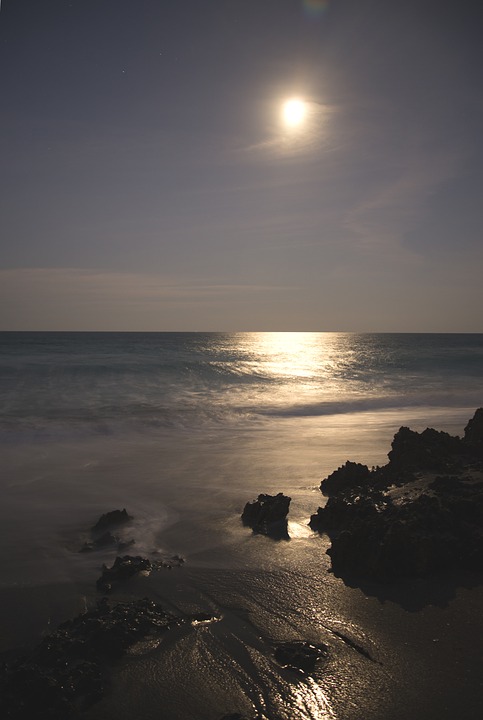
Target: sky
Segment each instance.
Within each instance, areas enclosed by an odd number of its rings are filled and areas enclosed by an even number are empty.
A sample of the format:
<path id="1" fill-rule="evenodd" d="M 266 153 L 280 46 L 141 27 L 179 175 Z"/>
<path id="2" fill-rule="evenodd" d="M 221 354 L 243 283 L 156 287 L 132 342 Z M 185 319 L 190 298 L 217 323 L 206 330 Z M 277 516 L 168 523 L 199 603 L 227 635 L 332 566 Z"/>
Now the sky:
<path id="1" fill-rule="evenodd" d="M 0 14 L 0 330 L 483 332 L 483 8 L 480 2 L 429 0 L 2 0 Z M 304 117 L 296 126 L 284 121 L 284 103 L 292 97 L 303 102 Z"/>

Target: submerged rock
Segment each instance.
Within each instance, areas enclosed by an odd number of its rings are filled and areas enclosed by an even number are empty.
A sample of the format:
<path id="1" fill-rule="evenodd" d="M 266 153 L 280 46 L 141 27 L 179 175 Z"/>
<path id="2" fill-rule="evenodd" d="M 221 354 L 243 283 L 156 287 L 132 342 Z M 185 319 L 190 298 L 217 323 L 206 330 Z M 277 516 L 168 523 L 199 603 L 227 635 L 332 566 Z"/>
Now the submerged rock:
<path id="1" fill-rule="evenodd" d="M 326 660 L 328 656 L 329 650 L 328 646 L 324 644 L 316 645 L 308 642 L 298 641 L 291 641 L 279 644 L 274 654 L 275 658 L 279 664 L 286 668 L 307 674 L 313 672 L 317 663 L 322 660 Z"/>
<path id="2" fill-rule="evenodd" d="M 266 494 L 260 494 L 257 500 L 246 504 L 241 517 L 243 524 L 252 528 L 254 532 L 264 534 L 276 538 L 288 538 L 287 519 L 291 498 L 279 492 L 277 495 L 273 496 Z"/>

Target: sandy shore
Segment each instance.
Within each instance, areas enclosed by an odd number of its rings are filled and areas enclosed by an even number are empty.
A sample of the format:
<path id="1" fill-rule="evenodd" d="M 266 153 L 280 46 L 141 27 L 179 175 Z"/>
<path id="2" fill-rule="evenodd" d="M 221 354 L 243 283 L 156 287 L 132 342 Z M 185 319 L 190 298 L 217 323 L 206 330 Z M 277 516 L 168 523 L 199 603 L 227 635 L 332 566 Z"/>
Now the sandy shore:
<path id="1" fill-rule="evenodd" d="M 193 455 L 193 462 L 183 474 L 183 479 L 194 477 L 198 485 L 181 485 L 183 496 L 176 505 L 176 484 L 171 480 L 173 499 L 167 492 L 159 493 L 176 514 L 156 532 L 149 532 L 149 541 L 171 553 L 181 553 L 186 559 L 185 565 L 133 577 L 111 592 L 110 603 L 147 597 L 184 620 L 203 612 L 212 622 L 186 622 L 159 636 L 148 637 L 133 645 L 124 657 L 103 667 L 104 696 L 81 715 L 86 720 L 219 720 L 229 713 L 238 713 L 250 720 L 408 720 L 477 720 L 483 706 L 483 575 L 454 575 L 458 568 L 448 568 L 444 576 L 382 584 L 363 581 L 353 588 L 330 572 L 329 538 L 309 530 L 309 516 L 323 500 L 319 489 L 306 481 L 304 471 L 297 480 L 272 470 L 271 485 L 262 485 L 263 472 L 252 473 L 251 484 L 232 491 L 229 482 L 210 485 L 211 465 L 203 477 L 195 476 L 199 455 Z M 10 584 L 0 592 L 0 651 L 5 660 L 25 654 L 60 624 L 95 606 L 100 597 L 95 584 L 104 561 L 112 565 L 116 552 L 84 554 L 76 552 L 82 543 L 67 515 L 65 535 L 53 538 L 64 565 L 71 574 L 61 583 Z M 253 533 L 239 521 L 244 502 L 253 498 L 255 486 L 258 490 L 282 490 L 293 495 L 289 526 L 290 541 L 277 541 Z M 328 647 L 327 658 L 317 664 L 307 676 L 280 665 L 275 656 L 278 644 L 290 641 L 303 641 Z M 240 469 L 248 451 L 244 447 L 239 457 L 230 455 L 238 477 L 250 477 Z M 152 525 L 135 523 L 133 533 L 145 531 Z M 119 462 L 115 476 L 118 489 L 123 463 Z M 273 460 L 259 453 L 268 467 Z M 25 495 L 19 490 L 19 508 Z M 219 456 L 211 462 L 220 468 Z"/>
<path id="2" fill-rule="evenodd" d="M 153 644 L 142 644 L 109 670 L 109 686 L 103 700 L 85 713 L 86 720 L 116 720 L 135 717 L 141 720 L 162 717 L 171 720 L 218 720 L 230 711 L 271 720 L 340 718 L 351 720 L 367 717 L 383 720 L 477 718 L 483 703 L 483 646 L 483 587 L 475 577 L 458 578 L 459 587 L 445 581 L 409 581 L 387 587 L 350 588 L 330 573 L 324 538 L 311 537 L 278 544 L 265 537 L 251 537 L 245 548 L 254 550 L 244 564 L 235 559 L 236 569 L 204 567 L 200 557 L 194 566 L 156 572 L 148 577 L 135 577 L 113 594 L 112 601 L 147 596 L 180 615 L 203 611 L 220 619 L 215 622 L 182 627 Z M 25 644 L 40 631 L 46 633 L 45 612 L 48 607 L 52 624 L 77 613 L 83 603 L 94 604 L 97 595 L 87 587 L 51 586 L 31 590 L 21 589 L 2 594 L 2 617 L 14 617 L 13 606 L 19 608 L 18 621 L 2 629 L 3 648 L 15 638 Z M 309 678 L 280 667 L 274 658 L 275 644 L 290 640 L 304 640 L 329 646 L 329 658 Z M 266 555 L 264 568 L 253 560 Z"/>

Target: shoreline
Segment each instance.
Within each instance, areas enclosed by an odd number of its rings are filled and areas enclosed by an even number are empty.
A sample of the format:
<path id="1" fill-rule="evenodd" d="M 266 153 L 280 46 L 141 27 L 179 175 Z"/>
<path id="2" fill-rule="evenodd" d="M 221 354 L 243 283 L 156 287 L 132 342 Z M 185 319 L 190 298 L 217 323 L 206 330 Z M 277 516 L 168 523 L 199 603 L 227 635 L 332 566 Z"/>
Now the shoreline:
<path id="1" fill-rule="evenodd" d="M 125 580 L 108 595 L 110 606 L 140 601 L 144 596 L 184 621 L 159 639 L 155 634 L 135 643 L 117 662 L 103 662 L 103 697 L 80 714 L 86 720 L 150 720 L 161 712 L 167 720 L 219 720 L 230 713 L 241 713 L 249 720 L 360 720 L 361 715 L 376 720 L 427 720 L 474 719 L 483 703 L 483 687 L 480 680 L 483 652 L 479 639 L 483 631 L 483 574 L 447 572 L 427 578 L 400 579 L 389 585 L 370 578 L 356 584 L 330 573 L 329 537 L 304 531 L 296 512 L 290 541 L 275 541 L 244 528 L 235 509 L 239 497 L 221 494 L 210 524 L 190 527 L 197 514 L 192 512 L 157 532 L 162 546 L 176 550 L 176 539 L 191 529 L 193 534 L 184 541 L 192 550 L 182 567 L 162 568 L 144 577 L 141 573 Z M 65 620 L 74 622 L 87 610 L 92 612 L 103 594 L 95 591 L 95 568 L 105 555 L 89 554 L 91 573 L 81 581 L 10 588 L 1 598 L 2 635 L 3 659 L 11 662 L 12 654 L 21 654 Z M 316 662 L 311 673 L 301 673 L 277 661 L 277 649 L 283 643 L 306 643 L 327 648 L 327 658 Z M 299 496 L 314 509 L 322 497 L 307 486 Z M 209 542 L 217 521 L 216 536 L 225 538 L 224 545 Z M 231 499 L 224 518 L 220 502 Z M 246 489 L 246 501 L 251 500 L 252 485 Z M 18 617 L 17 625 L 8 621 Z"/>
<path id="2" fill-rule="evenodd" d="M 179 614 L 206 612 L 221 618 L 219 622 L 180 630 L 177 636 L 122 660 L 109 669 L 110 680 L 103 699 L 81 715 L 87 720 L 127 720 L 133 716 L 146 720 L 162 707 L 168 720 L 219 720 L 228 712 L 254 713 L 260 691 L 271 711 L 259 704 L 260 718 L 282 720 L 291 706 L 290 717 L 301 719 L 323 718 L 393 720 L 412 717 L 416 720 L 450 720 L 458 708 L 460 718 L 477 718 L 483 695 L 480 679 L 483 656 L 480 640 L 483 629 L 483 577 L 467 575 L 468 587 L 448 588 L 444 581 L 406 581 L 383 598 L 372 588 L 352 588 L 327 572 L 328 566 L 318 570 L 308 558 L 305 567 L 299 561 L 287 569 L 233 571 L 187 567 L 131 579 L 109 599 L 114 603 L 145 596 Z M 327 644 L 330 653 L 328 663 L 308 679 L 280 669 L 272 657 L 277 642 L 300 640 Z M 76 614 L 70 587 L 66 586 L 19 591 L 26 605 L 36 605 L 40 596 L 56 595 L 65 615 Z M 428 599 L 428 589 L 434 592 L 432 602 L 410 611 L 401 602 L 401 591 L 411 600 L 417 591 Z M 318 715 L 312 714 L 310 702 L 317 708 Z M 93 593 L 87 601 L 93 604 L 96 598 Z M 459 707 L 464 696 L 466 709 Z M 300 705 L 295 704 L 294 688 Z"/>

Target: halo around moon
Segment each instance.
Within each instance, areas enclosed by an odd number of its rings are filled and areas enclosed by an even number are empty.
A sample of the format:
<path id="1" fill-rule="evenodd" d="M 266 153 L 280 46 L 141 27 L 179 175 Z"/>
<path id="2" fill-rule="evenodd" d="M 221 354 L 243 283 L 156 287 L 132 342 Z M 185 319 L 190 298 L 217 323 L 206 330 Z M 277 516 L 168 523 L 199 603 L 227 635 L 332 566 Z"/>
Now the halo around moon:
<path id="1" fill-rule="evenodd" d="M 292 98 L 284 102 L 282 111 L 284 123 L 290 127 L 296 127 L 302 124 L 305 118 L 307 110 L 306 103 L 302 100 L 296 98 Z"/>

